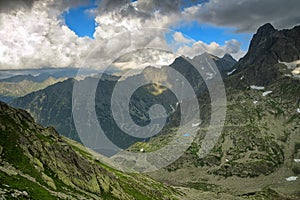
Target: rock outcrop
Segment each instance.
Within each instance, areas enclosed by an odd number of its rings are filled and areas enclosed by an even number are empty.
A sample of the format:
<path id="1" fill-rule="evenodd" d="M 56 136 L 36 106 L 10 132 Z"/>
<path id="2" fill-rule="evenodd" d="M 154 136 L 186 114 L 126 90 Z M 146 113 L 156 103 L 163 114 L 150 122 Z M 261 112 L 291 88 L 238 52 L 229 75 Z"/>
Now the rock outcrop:
<path id="1" fill-rule="evenodd" d="M 45 128 L 40 125 L 35 123 L 32 117 L 25 111 L 12 108 L 4 103 L 0 102 L 0 193 L 0 198 L 3 199 L 10 197 L 18 198 L 41 199 L 122 199 L 170 199 L 175 194 L 173 189 L 167 187 L 143 175 L 136 174 L 134 177 L 116 170 L 102 163 L 87 149 L 74 141 L 59 136 L 55 129 L 51 127 Z"/>

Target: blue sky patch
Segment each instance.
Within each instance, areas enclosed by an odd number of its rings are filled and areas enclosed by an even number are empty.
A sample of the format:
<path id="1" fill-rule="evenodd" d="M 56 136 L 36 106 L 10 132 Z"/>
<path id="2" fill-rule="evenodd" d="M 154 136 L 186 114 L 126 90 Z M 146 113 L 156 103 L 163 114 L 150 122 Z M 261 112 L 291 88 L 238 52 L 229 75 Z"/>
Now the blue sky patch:
<path id="1" fill-rule="evenodd" d="M 72 30 L 79 36 L 82 37 L 87 36 L 93 39 L 93 35 L 95 31 L 96 24 L 94 18 L 88 11 L 97 7 L 98 6 L 90 2 L 90 5 L 82 6 L 74 8 L 69 9 L 69 11 L 65 12 L 63 15 L 66 25 Z"/>
<path id="2" fill-rule="evenodd" d="M 231 28 L 227 28 L 217 27 L 209 25 L 201 24 L 195 21 L 192 21 L 194 22 L 182 24 L 173 30 L 177 31 L 182 32 L 186 37 L 191 38 L 197 41 L 201 40 L 202 41 L 208 44 L 212 42 L 215 42 L 221 45 L 224 45 L 227 40 L 235 39 L 241 42 L 241 49 L 246 51 L 248 48 L 252 34 L 246 33 L 235 33 L 235 30 Z"/>

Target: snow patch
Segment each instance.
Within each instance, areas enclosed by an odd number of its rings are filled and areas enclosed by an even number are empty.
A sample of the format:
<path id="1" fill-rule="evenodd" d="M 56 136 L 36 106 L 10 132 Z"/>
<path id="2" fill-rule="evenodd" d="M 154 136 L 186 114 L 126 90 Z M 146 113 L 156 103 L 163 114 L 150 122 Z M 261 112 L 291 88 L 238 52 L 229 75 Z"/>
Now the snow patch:
<path id="1" fill-rule="evenodd" d="M 264 90 L 265 88 L 266 87 L 260 86 L 251 85 L 250 88 L 256 90 Z"/>
<path id="2" fill-rule="evenodd" d="M 272 93 L 272 91 L 265 91 L 267 92 L 263 92 L 263 94 L 262 94 L 264 97 L 267 96 L 267 95 Z"/>
<path id="3" fill-rule="evenodd" d="M 300 60 L 296 60 L 291 62 L 282 62 L 278 60 L 278 63 L 286 65 L 288 68 L 289 69 L 295 69 L 297 66 L 298 65 L 300 64 Z"/>
<path id="4" fill-rule="evenodd" d="M 300 113 L 300 108 L 297 108 L 297 112 Z"/>
<path id="5" fill-rule="evenodd" d="M 244 75 L 239 79 L 242 80 L 244 79 Z"/>
<path id="6" fill-rule="evenodd" d="M 294 162 L 299 163 L 300 161 L 300 159 L 294 159 Z"/>
<path id="7" fill-rule="evenodd" d="M 232 74 L 237 70 L 235 69 L 234 69 L 226 74 L 228 75 L 228 76 Z"/>
<path id="8" fill-rule="evenodd" d="M 296 176 L 291 176 L 285 179 L 288 181 L 296 181 L 298 177 Z"/>
<path id="9" fill-rule="evenodd" d="M 200 125 L 200 123 L 196 123 L 195 125 L 193 122 L 192 127 L 196 127 Z"/>
<path id="10" fill-rule="evenodd" d="M 299 76 L 300 74 L 300 67 L 297 68 L 292 71 L 292 74 L 295 76 Z"/>
<path id="11" fill-rule="evenodd" d="M 257 104 L 259 102 L 255 100 L 255 101 L 252 102 L 255 104 Z"/>
<path id="12" fill-rule="evenodd" d="M 282 62 L 278 60 L 278 64 L 279 63 L 286 65 L 288 69 L 294 70 L 291 72 L 294 77 L 299 78 L 300 78 L 300 69 L 299 64 L 300 66 L 300 60 L 296 60 L 292 62 Z"/>

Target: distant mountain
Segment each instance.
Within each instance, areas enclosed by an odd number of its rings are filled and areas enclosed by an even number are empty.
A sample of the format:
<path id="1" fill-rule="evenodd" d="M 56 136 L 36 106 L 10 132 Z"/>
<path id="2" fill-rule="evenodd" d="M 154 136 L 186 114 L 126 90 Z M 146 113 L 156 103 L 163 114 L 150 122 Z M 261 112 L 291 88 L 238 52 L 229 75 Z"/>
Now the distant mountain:
<path id="1" fill-rule="evenodd" d="M 89 199 L 105 199 L 109 200 L 116 199 L 124 200 L 165 199 L 171 199 L 184 198 L 184 194 L 177 191 L 142 174 L 127 174 L 112 168 L 101 162 L 101 155 L 99 155 L 76 142 L 60 136 L 52 127 L 45 128 L 40 125 L 35 123 L 32 117 L 25 111 L 12 108 L 0 101 L 0 194 L 1 199 Z"/>
<path id="2" fill-rule="evenodd" d="M 42 82 L 51 77 L 51 74 L 47 73 L 43 73 L 41 74 L 36 76 L 30 75 L 32 74 L 26 75 L 18 75 L 3 79 L 0 79 L 0 82 L 9 82 L 16 83 L 21 82 L 25 80 L 33 82 Z"/>
<path id="3" fill-rule="evenodd" d="M 33 116 L 37 121 L 43 125 L 48 126 L 54 126 L 58 130 L 60 134 L 79 141 L 79 138 L 73 133 L 75 130 L 74 123 L 72 119 L 72 111 L 71 107 L 72 103 L 72 94 L 74 79 L 68 79 L 68 80 L 54 84 L 50 86 L 43 90 L 36 91 L 25 96 L 17 99 L 12 102 L 12 105 L 25 108 L 27 106 Z M 26 101 L 30 99 L 32 101 Z"/>
<path id="4" fill-rule="evenodd" d="M 226 77 L 232 71 L 234 66 L 237 62 L 231 55 L 226 53 L 222 58 L 216 57 L 218 56 L 210 55 L 209 55 L 214 61 L 216 64 L 219 71 L 223 77 Z M 192 60 L 196 62 L 199 57 L 200 56 L 195 56 Z"/>
<path id="5" fill-rule="evenodd" d="M 46 88 L 46 87 L 61 81 L 63 81 L 69 78 L 73 78 L 77 76 L 79 69 L 77 68 L 70 68 L 54 69 L 48 68 L 50 69 L 38 69 L 16 70 L 2 70 L 0 74 L 9 77 L 0 79 L 0 100 L 8 103 L 9 102 L 18 97 L 24 96 L 27 94 Z M 96 70 L 88 69 L 81 69 L 80 72 L 82 77 L 78 77 L 82 79 L 87 76 L 90 76 L 98 72 Z M 12 75 L 16 73 L 18 75 Z"/>
<path id="6" fill-rule="evenodd" d="M 71 79 L 55 84 L 43 90 L 35 92 L 13 101 L 11 105 L 28 110 L 41 125 L 50 126 L 54 126 L 60 134 L 75 140 L 80 141 L 74 125 L 72 114 L 72 99 L 73 85 L 76 80 Z M 133 97 L 130 105 L 133 119 L 139 124 L 142 125 L 149 123 L 149 119 L 148 108 L 156 103 L 161 104 L 167 109 L 169 126 L 175 126 L 178 113 L 174 112 L 177 101 L 171 91 L 165 88 L 162 93 L 156 93 L 161 90 L 152 84 L 139 88 Z M 98 84 L 102 86 L 97 88 L 96 103 L 96 108 L 99 118 L 99 122 L 106 121 L 102 125 L 103 129 L 108 129 L 109 134 L 108 137 L 115 141 L 114 142 L 124 148 L 128 147 L 141 139 L 134 138 L 122 132 L 114 122 L 110 108 L 112 90 L 120 77 L 103 74 Z M 123 80 L 121 84 L 128 85 L 132 83 L 141 83 L 149 78 L 155 78 L 155 80 L 166 85 L 172 85 L 173 89 L 181 90 L 182 82 L 176 82 L 171 74 L 168 74 L 166 66 L 160 69 L 152 67 L 147 67 L 142 73 Z M 205 90 L 206 86 L 202 77 L 188 60 L 187 58 L 179 57 L 169 66 L 180 72 L 190 83 L 197 95 Z M 224 58 L 213 57 L 224 74 L 232 67 L 234 60 L 229 58 L 231 56 L 224 56 Z M 98 80 L 95 78 L 87 78 L 79 83 L 85 85 L 86 90 Z M 202 58 L 203 60 L 206 56 L 210 59 L 213 55 L 205 54 Z M 120 104 L 124 104 L 121 97 L 120 98 Z M 201 60 L 201 57 L 196 58 Z"/>
<path id="7" fill-rule="evenodd" d="M 40 90 L 45 88 L 48 86 L 61 81 L 65 80 L 65 78 L 59 78 L 57 79 L 47 75 L 44 74 L 37 77 L 29 75 L 22 75 L 16 76 L 9 78 L 0 80 L 0 100 L 7 102 L 11 101 L 16 98 L 19 97 L 23 96 L 32 92 Z"/>

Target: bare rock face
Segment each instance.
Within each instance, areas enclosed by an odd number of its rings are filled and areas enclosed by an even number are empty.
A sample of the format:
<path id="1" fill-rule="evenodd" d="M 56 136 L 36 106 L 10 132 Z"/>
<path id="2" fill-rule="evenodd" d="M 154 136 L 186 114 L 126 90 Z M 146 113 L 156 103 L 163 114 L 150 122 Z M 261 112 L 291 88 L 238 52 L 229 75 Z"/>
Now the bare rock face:
<path id="1" fill-rule="evenodd" d="M 279 71 L 276 65 L 279 62 L 277 61 L 290 62 L 300 59 L 300 26 L 297 26 L 290 30 L 276 30 L 272 25 L 268 23 L 259 28 L 252 38 L 248 52 L 236 65 L 237 70 L 236 73 L 243 72 L 243 75 L 248 79 L 251 84 L 257 84 L 266 86 L 276 79 L 279 75 Z"/>

